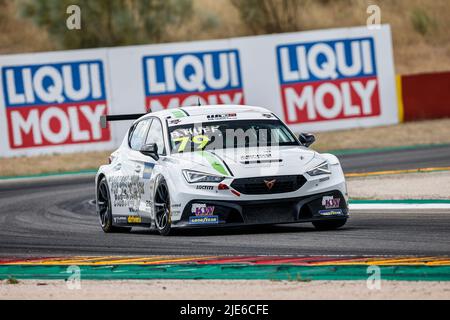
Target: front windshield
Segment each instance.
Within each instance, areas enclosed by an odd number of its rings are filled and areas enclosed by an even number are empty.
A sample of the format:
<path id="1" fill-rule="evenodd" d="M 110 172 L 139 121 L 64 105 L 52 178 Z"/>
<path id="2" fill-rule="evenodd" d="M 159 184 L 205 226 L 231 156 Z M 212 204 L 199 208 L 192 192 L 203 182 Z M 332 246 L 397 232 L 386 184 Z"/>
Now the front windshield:
<path id="1" fill-rule="evenodd" d="M 200 123 L 191 124 L 169 127 L 171 149 L 173 153 L 223 149 L 230 148 L 276 146 L 299 145 L 297 141 L 293 135 L 281 121 L 277 120 L 234 120 L 232 121 L 223 121 Z"/>

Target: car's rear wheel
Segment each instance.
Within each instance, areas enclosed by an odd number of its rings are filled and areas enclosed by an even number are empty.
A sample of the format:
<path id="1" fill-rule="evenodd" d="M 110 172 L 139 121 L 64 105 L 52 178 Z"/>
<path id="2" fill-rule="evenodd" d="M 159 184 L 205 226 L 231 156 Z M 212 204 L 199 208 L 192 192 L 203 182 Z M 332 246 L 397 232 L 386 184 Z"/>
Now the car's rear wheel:
<path id="1" fill-rule="evenodd" d="M 105 233 L 118 232 L 128 232 L 132 229 L 128 227 L 121 227 L 113 226 L 111 203 L 108 185 L 107 184 L 106 177 L 103 177 L 98 185 L 97 194 L 96 204 L 97 211 L 102 229 Z"/>
<path id="2" fill-rule="evenodd" d="M 347 219 L 342 219 L 338 220 L 332 220 L 316 221 L 312 222 L 312 223 L 317 230 L 334 230 L 339 228 L 345 225 Z"/>
<path id="3" fill-rule="evenodd" d="M 170 196 L 168 187 L 166 181 L 161 177 L 155 191 L 154 201 L 155 217 L 155 224 L 157 229 L 161 235 L 166 236 L 170 234 L 171 228 Z"/>

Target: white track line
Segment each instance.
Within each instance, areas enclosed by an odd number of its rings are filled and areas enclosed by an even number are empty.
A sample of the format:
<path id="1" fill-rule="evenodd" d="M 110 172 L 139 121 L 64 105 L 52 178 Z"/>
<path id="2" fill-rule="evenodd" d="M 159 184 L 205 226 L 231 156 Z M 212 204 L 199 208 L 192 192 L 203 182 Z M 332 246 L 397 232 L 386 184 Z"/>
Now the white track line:
<path id="1" fill-rule="evenodd" d="M 416 203 L 418 204 L 410 203 L 371 203 L 369 204 L 350 204 L 349 206 L 350 210 L 419 210 L 438 209 L 449 210 L 450 214 L 450 204 L 444 203 Z"/>

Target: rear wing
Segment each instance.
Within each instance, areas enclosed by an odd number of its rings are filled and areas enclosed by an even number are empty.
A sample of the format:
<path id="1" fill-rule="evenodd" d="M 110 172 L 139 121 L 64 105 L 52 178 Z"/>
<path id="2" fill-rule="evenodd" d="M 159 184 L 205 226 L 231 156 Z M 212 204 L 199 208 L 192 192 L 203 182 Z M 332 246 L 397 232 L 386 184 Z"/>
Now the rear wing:
<path id="1" fill-rule="evenodd" d="M 102 115 L 100 118 L 100 123 L 102 128 L 107 128 L 107 123 L 110 121 L 114 121 L 131 120 L 135 120 L 147 114 L 148 113 L 142 113 L 140 114 L 131 114 L 111 115 Z"/>

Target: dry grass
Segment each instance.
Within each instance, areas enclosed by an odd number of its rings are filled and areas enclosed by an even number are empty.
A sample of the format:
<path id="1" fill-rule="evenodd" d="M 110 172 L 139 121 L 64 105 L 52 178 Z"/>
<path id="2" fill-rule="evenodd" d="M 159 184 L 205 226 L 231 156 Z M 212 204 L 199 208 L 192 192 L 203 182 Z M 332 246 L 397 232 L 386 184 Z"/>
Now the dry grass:
<path id="1" fill-rule="evenodd" d="M 44 30 L 35 26 L 34 24 L 29 21 L 22 19 L 19 14 L 16 3 L 8 0 L 9 1 L 0 1 L 0 54 L 16 53 L 55 50 L 56 46 L 50 40 L 48 33 Z"/>
<path id="2" fill-rule="evenodd" d="M 168 41 L 185 41 L 204 40 L 225 38 L 249 35 L 245 27 L 240 18 L 239 13 L 236 8 L 231 5 L 229 0 L 194 0 L 194 13 L 192 18 L 180 28 L 169 29 L 166 35 Z"/>
<path id="3" fill-rule="evenodd" d="M 111 152 L 107 151 L 103 151 L 101 152 L 73 153 L 74 154 L 58 154 L 41 156 L 29 157 L 0 158 L 0 176 L 14 176 L 29 175 L 45 173 L 53 173 L 94 169 L 98 168 L 99 166 L 108 162 L 108 158 Z"/>
<path id="4" fill-rule="evenodd" d="M 366 11 L 368 5 L 375 3 L 381 8 L 381 23 L 391 25 L 394 45 L 394 57 L 396 73 L 405 74 L 450 70 L 450 44 L 448 33 L 450 26 L 450 1 L 446 0 L 379 0 L 375 2 L 368 0 L 340 0 L 328 1 L 326 5 L 322 5 L 324 1 L 313 1 L 308 0 L 301 2 L 305 5 L 299 8 L 297 15 L 299 22 L 300 30 L 311 30 L 328 28 L 358 26 L 365 25 L 368 15 Z M 170 30 L 168 37 L 170 41 L 210 39 L 249 35 L 253 32 L 248 29 L 240 18 L 239 13 L 229 0 L 194 0 L 194 18 L 182 28 Z M 415 29 L 413 22 L 413 16 L 418 12 L 429 17 L 428 30 L 427 34 L 422 34 Z"/>
<path id="5" fill-rule="evenodd" d="M 296 14 L 298 20 L 299 30 L 307 30 L 365 25 L 368 16 L 366 10 L 368 5 L 375 3 L 381 7 L 381 22 L 390 24 L 392 29 L 394 46 L 394 54 L 396 73 L 403 74 L 450 70 L 450 44 L 448 33 L 450 26 L 450 0 L 379 0 L 375 2 L 370 0 L 344 0 L 322 1 L 303 0 Z M 194 14 L 182 28 L 177 27 L 167 30 L 164 41 L 189 41 L 233 37 L 253 34 L 242 20 L 237 9 L 232 5 L 230 0 L 194 0 Z M 14 53 L 53 50 L 57 48 L 56 44 L 52 42 L 46 30 L 35 26 L 30 21 L 22 19 L 19 14 L 17 8 L 21 0 L 0 2 L 0 53 Z M 425 17 L 424 22 L 425 32 L 421 32 L 414 22 L 417 17 Z"/>
<path id="6" fill-rule="evenodd" d="M 333 132 L 316 133 L 317 142 L 313 145 L 313 149 L 323 152 L 328 150 L 347 149 L 374 148 L 428 144 L 435 144 L 450 143 L 450 119 L 435 120 L 407 123 L 394 126 L 378 127 L 373 128 L 355 129 Z M 100 152 L 77 153 L 71 154 L 59 154 L 31 157 L 0 158 L 0 176 L 13 176 L 28 175 L 44 173 L 52 173 L 93 169 L 97 168 L 101 165 L 107 163 L 110 151 L 104 151 Z"/>

